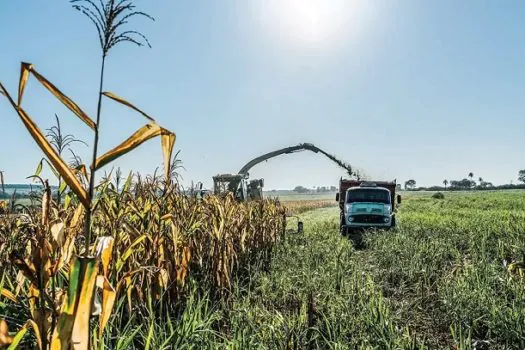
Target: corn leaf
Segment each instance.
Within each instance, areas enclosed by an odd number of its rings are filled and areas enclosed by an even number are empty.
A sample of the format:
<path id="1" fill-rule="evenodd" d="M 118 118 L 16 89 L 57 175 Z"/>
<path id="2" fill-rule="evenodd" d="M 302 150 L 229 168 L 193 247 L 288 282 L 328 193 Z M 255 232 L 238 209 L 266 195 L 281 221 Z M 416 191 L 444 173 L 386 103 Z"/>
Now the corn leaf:
<path id="1" fill-rule="evenodd" d="M 39 163 L 36 170 L 35 171 L 34 175 L 36 176 L 40 176 L 41 172 L 43 168 L 43 158 Z"/>
<path id="2" fill-rule="evenodd" d="M 89 320 L 91 312 L 93 298 L 98 268 L 98 260 L 90 257 L 79 257 L 81 264 L 81 269 L 83 273 L 79 291 L 78 305 L 75 314 L 72 336 L 72 340 L 75 350 L 89 350 Z"/>
<path id="3" fill-rule="evenodd" d="M 72 333 L 76 310 L 76 305 L 79 294 L 79 289 L 81 274 L 81 261 L 77 258 L 75 258 L 71 265 L 69 276 L 69 284 L 67 293 L 63 302 L 60 316 L 58 320 L 57 326 L 52 336 L 51 345 L 51 350 L 66 350 L 70 348 L 72 341 L 71 337 Z"/>
<path id="4" fill-rule="evenodd" d="M 43 347 L 42 338 L 38 325 L 32 320 L 28 320 L 24 326 L 24 327 L 28 327 L 30 326 L 32 327 L 36 337 L 39 350 L 44 350 Z"/>
<path id="5" fill-rule="evenodd" d="M 161 136 L 161 140 L 162 148 L 164 159 L 165 175 L 166 181 L 170 181 L 171 158 L 176 136 L 173 132 L 168 134 L 164 134 Z"/>
<path id="6" fill-rule="evenodd" d="M 39 80 L 39 82 L 80 119 L 93 130 L 97 129 L 96 128 L 96 123 L 73 101 L 68 97 L 61 92 L 58 88 L 37 72 L 34 68 L 32 64 L 26 63 L 22 63 L 22 69 L 19 88 L 19 101 L 18 106 L 21 107 L 21 101 L 23 93 L 28 76 L 30 72 Z"/>
<path id="7" fill-rule="evenodd" d="M 67 183 L 65 181 L 61 182 L 61 183 L 58 190 L 61 195 L 65 190 L 67 187 Z"/>
<path id="8" fill-rule="evenodd" d="M 75 211 L 70 223 L 70 228 L 75 228 L 77 225 L 84 210 L 84 207 L 81 205 L 79 205 Z"/>
<path id="9" fill-rule="evenodd" d="M 19 303 L 15 295 L 10 291 L 4 288 L 0 288 L 0 295 L 1 295 L 6 298 L 14 302 L 15 303 Z"/>
<path id="10" fill-rule="evenodd" d="M 102 309 L 99 322 L 99 337 L 101 337 L 111 314 L 115 301 L 117 293 L 116 292 L 109 282 L 105 276 L 104 281 L 102 295 Z"/>
<path id="11" fill-rule="evenodd" d="M 18 106 L 20 106 L 22 101 L 23 94 L 29 77 L 30 72 L 31 64 L 23 62 L 22 61 L 21 67 L 21 71 L 19 83 L 18 100 Z"/>
<path id="12" fill-rule="evenodd" d="M 126 261 L 131 255 L 134 251 L 134 247 L 141 243 L 141 242 L 147 238 L 148 238 L 148 235 L 144 234 L 139 237 L 128 247 L 124 253 L 118 260 L 116 266 L 117 271 L 121 271 L 120 270 Z"/>
<path id="13" fill-rule="evenodd" d="M 103 92 L 103 95 L 115 101 L 125 105 L 141 114 L 146 118 L 151 121 L 151 122 L 156 123 L 156 121 L 144 112 L 126 100 L 110 92 Z"/>
<path id="14" fill-rule="evenodd" d="M 109 236 L 98 237 L 98 241 L 96 251 L 96 257 L 101 260 L 103 269 L 104 276 L 108 278 L 109 270 L 109 265 L 111 258 L 113 249 L 114 237 Z"/>
<path id="15" fill-rule="evenodd" d="M 103 155 L 96 160 L 95 170 L 99 169 L 112 161 L 134 149 L 146 141 L 154 137 L 161 135 L 173 135 L 173 141 L 175 136 L 172 132 L 161 127 L 159 125 L 150 123 L 142 127 L 126 140 L 118 146 Z M 170 146 L 168 141 L 166 146 L 166 147 Z"/>
<path id="16" fill-rule="evenodd" d="M 30 327 L 32 327 L 35 333 L 35 336 L 37 340 L 38 348 L 42 350 L 42 339 L 37 324 L 32 320 L 28 320 L 19 331 L 18 331 L 14 337 L 9 337 L 10 343 L 9 341 L 10 346 L 6 350 L 17 349 L 18 346 Z M 0 347 L 6 344 L 5 342 L 3 345 L 2 334 L 2 322 L 6 323 L 2 320 L 0 323 Z"/>
<path id="17" fill-rule="evenodd" d="M 14 338 L 9 335 L 8 325 L 4 319 L 0 320 L 0 347 L 4 347 L 5 346 L 13 343 Z"/>
<path id="18" fill-rule="evenodd" d="M 87 207 L 90 208 L 90 202 L 86 190 L 83 188 L 73 172 L 65 162 L 59 156 L 38 127 L 24 110 L 16 105 L 1 83 L 0 82 L 0 87 L 4 92 L 6 96 L 11 103 L 13 107 L 18 113 L 22 121 L 35 141 L 49 159 L 52 165 L 57 169 L 69 186 L 78 197 L 81 202 Z"/>

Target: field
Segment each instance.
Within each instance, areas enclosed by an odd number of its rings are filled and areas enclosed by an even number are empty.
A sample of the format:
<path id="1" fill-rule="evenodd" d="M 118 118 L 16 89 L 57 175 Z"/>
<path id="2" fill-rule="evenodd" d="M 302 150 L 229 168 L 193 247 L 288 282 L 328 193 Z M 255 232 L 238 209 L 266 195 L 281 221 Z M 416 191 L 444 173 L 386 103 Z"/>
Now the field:
<path id="1" fill-rule="evenodd" d="M 94 331 L 91 337 L 97 348 L 128 349 L 210 348 L 215 349 L 306 349 L 417 349 L 421 348 L 502 349 L 521 349 L 525 347 L 525 280 L 524 276 L 525 240 L 525 198 L 522 192 L 495 192 L 491 193 L 445 193 L 445 199 L 432 199 L 430 194 L 405 195 L 398 215 L 398 229 L 389 232 L 371 231 L 363 236 L 364 246 L 357 249 L 338 232 L 338 210 L 323 200 L 285 201 L 306 229 L 302 235 L 296 232 L 296 220 L 289 219 L 287 232 L 277 239 L 267 230 L 266 248 L 256 248 L 254 240 L 238 260 L 242 265 L 216 280 L 212 274 L 222 274 L 213 261 L 213 254 L 184 243 L 206 260 L 200 269 L 196 266 L 176 289 L 157 285 L 147 273 L 141 277 L 136 296 L 130 299 L 130 292 L 120 293 L 103 335 L 99 339 Z M 5 291 L 16 289 L 14 269 L 3 267 L 0 285 L 4 287 L 0 303 L 0 318 L 8 321 L 12 335 L 30 316 L 31 304 L 19 290 L 16 304 Z M 131 254 L 130 262 L 119 266 L 132 271 L 137 266 L 153 266 L 162 250 L 150 255 L 142 248 Z M 201 221 L 213 217 L 220 204 L 209 202 L 206 210 L 200 209 Z M 174 204 L 190 212 L 198 207 L 190 201 L 181 203 L 179 197 L 173 197 Z M 240 224 L 225 218 L 225 226 L 234 238 Z M 204 234 L 214 226 L 194 231 L 196 242 L 206 239 Z M 6 251 L 17 242 L 5 240 L 1 256 L 7 260 Z M 36 340 L 33 336 L 25 336 L 22 343 L 28 346 Z M 224 206 L 235 211 L 233 202 Z M 159 290 L 167 294 L 159 297 Z"/>
<path id="2" fill-rule="evenodd" d="M 364 236 L 366 247 L 356 251 L 349 241 L 338 234 L 338 213 L 336 208 L 319 209 L 300 215 L 305 224 L 305 235 L 291 235 L 275 250 L 270 273 L 256 271 L 247 287 L 242 288 L 229 314 L 233 320 L 242 319 L 242 348 L 306 348 L 309 344 L 314 348 L 359 348 L 400 349 L 431 348 L 523 349 L 525 345 L 525 280 L 519 276 L 519 267 L 525 256 L 525 199 L 522 192 L 475 194 L 455 193 L 440 201 L 421 194 L 406 197 L 399 214 L 399 229 L 394 232 L 372 232 Z"/>

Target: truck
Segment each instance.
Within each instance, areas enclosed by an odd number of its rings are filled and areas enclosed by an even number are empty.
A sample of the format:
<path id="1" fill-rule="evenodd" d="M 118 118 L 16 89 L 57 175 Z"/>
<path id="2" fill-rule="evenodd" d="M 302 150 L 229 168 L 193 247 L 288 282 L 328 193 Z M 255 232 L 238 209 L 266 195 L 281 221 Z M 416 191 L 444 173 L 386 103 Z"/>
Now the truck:
<path id="1" fill-rule="evenodd" d="M 392 181 L 372 181 L 348 179 L 341 178 L 339 184 L 339 190 L 336 194 L 336 199 L 339 203 L 340 213 L 340 230 L 341 234 L 345 235 L 359 229 L 373 228 L 388 229 L 396 228 L 396 217 L 397 205 L 401 204 L 401 196 L 396 194 L 396 180 Z"/>

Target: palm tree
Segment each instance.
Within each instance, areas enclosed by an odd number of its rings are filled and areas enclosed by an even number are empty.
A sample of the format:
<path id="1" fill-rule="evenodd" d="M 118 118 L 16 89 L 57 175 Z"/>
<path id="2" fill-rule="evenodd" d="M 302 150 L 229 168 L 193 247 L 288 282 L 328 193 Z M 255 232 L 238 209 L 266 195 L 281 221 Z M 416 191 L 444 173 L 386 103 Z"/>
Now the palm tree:
<path id="1" fill-rule="evenodd" d="M 448 180 L 444 179 L 446 180 L 443 180 L 443 183 L 445 187 L 445 191 L 446 189 L 448 184 Z"/>
<path id="2" fill-rule="evenodd" d="M 475 185 L 474 179 L 473 181 L 474 174 L 472 173 L 474 172 L 469 172 L 468 176 L 472 182 L 474 182 Z M 472 187 L 472 184 L 469 186 Z"/>

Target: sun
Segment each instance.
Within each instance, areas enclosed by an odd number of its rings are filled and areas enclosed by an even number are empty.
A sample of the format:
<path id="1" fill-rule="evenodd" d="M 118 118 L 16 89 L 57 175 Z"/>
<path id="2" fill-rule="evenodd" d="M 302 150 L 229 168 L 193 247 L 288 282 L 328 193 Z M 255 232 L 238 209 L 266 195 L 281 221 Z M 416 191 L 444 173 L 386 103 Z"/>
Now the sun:
<path id="1" fill-rule="evenodd" d="M 365 0 L 264 0 L 260 6 L 262 23 L 266 31 L 270 32 L 282 39 L 287 40 L 291 43 L 318 45 L 334 42 L 341 39 L 347 34 L 353 30 L 355 30 L 360 18 L 361 13 L 365 6 Z"/>

